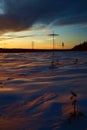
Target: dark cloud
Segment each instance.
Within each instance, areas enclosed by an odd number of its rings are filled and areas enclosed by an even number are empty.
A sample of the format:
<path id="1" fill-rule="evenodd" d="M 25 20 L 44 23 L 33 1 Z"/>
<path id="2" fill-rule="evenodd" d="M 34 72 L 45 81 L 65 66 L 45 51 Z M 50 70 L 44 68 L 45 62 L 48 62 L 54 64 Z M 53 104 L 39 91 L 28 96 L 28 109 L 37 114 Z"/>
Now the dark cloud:
<path id="1" fill-rule="evenodd" d="M 25 30 L 32 27 L 35 24 L 41 23 L 42 24 L 46 25 L 46 26 L 50 24 L 51 26 L 58 25 L 63 25 L 78 24 L 82 24 L 87 23 L 87 9 L 86 4 L 87 6 L 87 1 L 85 0 L 0 0 L 0 2 L 3 2 L 3 11 L 4 13 L 0 15 L 0 32 L 2 33 L 12 31 L 20 31 Z"/>

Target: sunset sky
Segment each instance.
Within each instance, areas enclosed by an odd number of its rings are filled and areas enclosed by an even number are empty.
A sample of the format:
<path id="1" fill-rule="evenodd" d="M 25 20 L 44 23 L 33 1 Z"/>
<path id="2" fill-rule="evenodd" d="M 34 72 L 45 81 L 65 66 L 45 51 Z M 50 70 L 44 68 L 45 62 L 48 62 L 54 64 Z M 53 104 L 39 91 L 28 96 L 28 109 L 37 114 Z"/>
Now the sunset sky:
<path id="1" fill-rule="evenodd" d="M 66 43 L 65 44 L 64 48 L 71 48 L 75 45 L 87 40 L 87 0 L 0 0 L 0 48 L 32 48 L 32 43 L 34 43 L 34 48 L 52 48 L 52 38 L 47 34 L 55 33 L 59 35 L 55 37 L 55 48 L 62 48 L 62 42 Z"/>

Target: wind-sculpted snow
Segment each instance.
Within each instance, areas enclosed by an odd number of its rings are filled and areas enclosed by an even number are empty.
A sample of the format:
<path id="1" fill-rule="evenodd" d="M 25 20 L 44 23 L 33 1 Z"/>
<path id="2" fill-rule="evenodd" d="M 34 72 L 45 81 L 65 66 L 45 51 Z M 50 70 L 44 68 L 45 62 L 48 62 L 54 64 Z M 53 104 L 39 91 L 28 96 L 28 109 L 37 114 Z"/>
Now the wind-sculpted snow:
<path id="1" fill-rule="evenodd" d="M 87 123 L 87 117 L 86 119 L 87 113 L 87 59 L 87 52 L 55 52 L 55 58 L 54 56 L 55 61 L 58 61 L 58 64 L 56 64 L 56 67 L 52 67 L 51 63 L 52 61 L 52 53 L 50 52 L 46 53 L 48 52 L 40 53 L 42 52 L 39 52 L 35 53 L 9 53 L 11 54 L 6 53 L 0 54 L 0 130 L 46 130 L 86 130 L 87 128 L 86 121 Z M 70 112 L 72 112 L 72 108 L 70 100 L 70 92 L 73 91 L 78 95 L 78 106 L 83 112 L 85 116 L 84 118 L 77 121 L 76 119 L 70 126 L 67 122 L 67 119 L 69 115 Z"/>

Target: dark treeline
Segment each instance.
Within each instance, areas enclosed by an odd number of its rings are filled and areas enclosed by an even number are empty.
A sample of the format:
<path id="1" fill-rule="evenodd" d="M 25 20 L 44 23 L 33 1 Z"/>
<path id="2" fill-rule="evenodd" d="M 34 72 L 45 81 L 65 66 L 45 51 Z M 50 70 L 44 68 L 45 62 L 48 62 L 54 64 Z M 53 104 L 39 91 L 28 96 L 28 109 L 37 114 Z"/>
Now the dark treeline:
<path id="1" fill-rule="evenodd" d="M 84 41 L 84 42 L 80 44 L 73 47 L 72 50 L 75 51 L 87 51 L 87 41 Z"/>

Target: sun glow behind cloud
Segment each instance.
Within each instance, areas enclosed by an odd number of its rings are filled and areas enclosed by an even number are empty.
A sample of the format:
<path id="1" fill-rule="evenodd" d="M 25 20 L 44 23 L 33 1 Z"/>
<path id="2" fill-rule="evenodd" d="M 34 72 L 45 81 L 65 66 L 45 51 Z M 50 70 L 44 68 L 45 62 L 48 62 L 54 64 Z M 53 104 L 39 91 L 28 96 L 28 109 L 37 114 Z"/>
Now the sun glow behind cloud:
<path id="1" fill-rule="evenodd" d="M 49 34 L 53 33 L 54 30 L 54 33 L 59 34 L 59 36 L 55 36 L 55 48 L 62 49 L 71 48 L 75 45 L 80 43 L 84 41 L 85 38 L 86 40 L 86 33 L 87 35 L 86 31 L 83 35 L 82 29 L 85 27 L 73 25 L 74 26 L 65 26 L 61 27 L 61 26 L 50 28 L 44 28 L 40 29 L 38 24 L 38 28 L 33 29 L 33 28 L 30 30 L 22 31 L 18 32 L 6 33 L 0 36 L 0 47 L 3 48 L 32 48 L 32 41 L 34 44 L 34 49 L 40 48 L 43 49 L 49 48 L 49 49 L 53 47 L 53 37 L 46 36 Z M 62 42 L 64 42 L 65 43 L 65 47 L 62 47 Z"/>
<path id="2" fill-rule="evenodd" d="M 75 45 L 81 43 L 85 40 L 87 40 L 86 35 L 87 37 L 87 14 L 86 1 L 80 0 L 79 2 L 74 0 L 64 0 L 63 2 L 58 0 L 47 1 L 43 0 L 17 0 L 0 0 L 0 35 L 1 33 L 0 40 L 0 47 L 5 48 L 31 48 L 32 46 L 32 42 L 34 42 L 34 47 L 37 48 L 52 48 L 52 39 L 51 37 L 47 37 L 47 34 L 52 34 L 53 32 L 60 35 L 57 37 L 55 37 L 55 48 L 62 48 L 62 42 L 66 43 L 65 44 L 64 48 L 71 48 Z"/>

